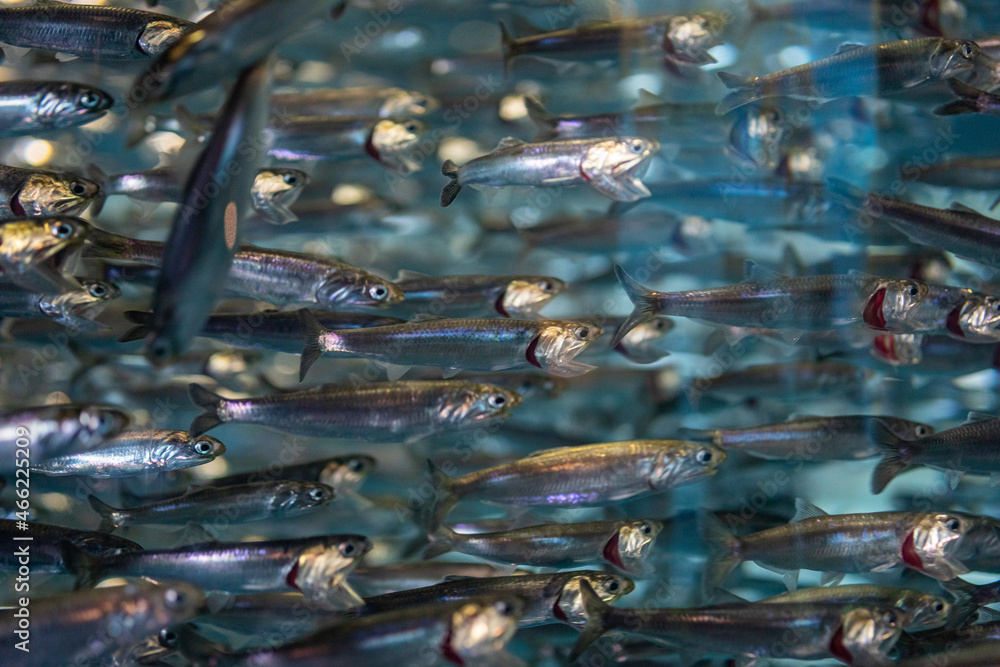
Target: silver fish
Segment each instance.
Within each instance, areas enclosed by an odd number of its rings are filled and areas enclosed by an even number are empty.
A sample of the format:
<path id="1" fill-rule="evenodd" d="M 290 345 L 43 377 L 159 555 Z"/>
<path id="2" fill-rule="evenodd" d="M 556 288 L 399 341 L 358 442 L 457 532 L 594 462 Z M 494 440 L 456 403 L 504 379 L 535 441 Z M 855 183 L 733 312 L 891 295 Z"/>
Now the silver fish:
<path id="1" fill-rule="evenodd" d="M 539 505 L 573 507 L 602 506 L 626 499 L 665 491 L 675 487 L 699 481 L 714 474 L 726 458 L 725 452 L 711 445 L 671 440 L 636 440 L 542 450 L 522 459 L 453 478 L 429 461 L 430 474 L 436 489 L 435 503 L 430 513 L 430 530 L 436 529 L 456 504 L 464 499 L 525 506 Z"/>
<path id="2" fill-rule="evenodd" d="M 518 394 L 492 385 L 455 381 L 405 382 L 371 383 L 355 387 L 330 385 L 308 390 L 240 400 L 226 399 L 193 383 L 189 388 L 192 401 L 205 411 L 191 423 L 191 435 L 198 435 L 223 423 L 256 423 L 290 433 L 313 436 L 358 439 L 376 442 L 395 442 L 416 439 L 440 432 L 459 430 L 505 418 L 522 401 Z"/>
<path id="3" fill-rule="evenodd" d="M 756 604 L 778 604 L 804 602 L 827 604 L 871 604 L 882 606 L 895 607 L 905 613 L 906 619 L 905 629 L 909 632 L 931 629 L 944 625 L 948 619 L 952 605 L 942 597 L 917 590 L 867 584 L 856 584 L 831 587 L 818 587 L 803 589 L 766 598 Z"/>
<path id="4" fill-rule="evenodd" d="M 76 331 L 99 331 L 108 327 L 93 320 L 104 308 L 108 302 L 119 297 L 121 293 L 117 286 L 107 282 L 83 280 L 81 289 L 54 294 L 37 294 L 20 288 L 9 283 L 0 283 L 0 317 L 34 318 L 45 317 Z"/>
<path id="5" fill-rule="evenodd" d="M 280 160 L 326 161 L 364 158 L 368 157 L 391 169 L 406 173 L 420 170 L 420 164 L 414 157 L 422 137 L 429 127 L 425 122 L 414 119 L 331 117 L 308 117 L 272 118 L 267 130 L 271 146 L 267 155 Z"/>
<path id="6" fill-rule="evenodd" d="M 64 667 L 68 664 L 106 664 L 112 653 L 169 625 L 186 621 L 195 615 L 204 598 L 203 592 L 195 586 L 181 582 L 156 585 L 146 582 L 134 582 L 125 585 L 46 598 L 32 597 L 30 613 L 30 631 L 20 630 L 26 634 L 18 635 L 18 619 L 8 613 L 0 623 L 0 629 L 10 640 L 0 648 L 0 660 L 6 665 L 30 664 L 34 667 Z M 25 652 L 15 647 L 14 637 L 29 639 L 32 631 L 45 638 L 43 647 L 26 644 L 31 652 L 30 663 L 25 663 Z"/>
<path id="7" fill-rule="evenodd" d="M 183 469 L 207 463 L 224 453 L 226 448 L 221 442 L 209 436 L 190 437 L 187 432 L 158 429 L 151 430 L 127 431 L 107 440 L 99 447 L 83 452 L 75 452 L 48 459 L 32 466 L 32 470 L 49 475 L 79 475 L 97 478 L 126 477 Z"/>
<path id="8" fill-rule="evenodd" d="M 717 106 L 716 112 L 719 116 L 758 99 L 777 96 L 787 96 L 814 99 L 861 96 L 885 96 L 928 83 L 945 80 L 963 72 L 971 71 L 981 49 L 974 41 L 930 37 L 886 42 L 869 46 L 846 44 L 830 57 L 764 76 L 743 77 L 724 72 L 717 73 L 723 83 L 732 90 Z"/>
<path id="9" fill-rule="evenodd" d="M 68 173 L 5 166 L 0 166 L 0 219 L 11 219 L 62 215 L 73 216 L 78 214 L 101 195 L 101 187 L 99 183 Z"/>
<path id="10" fill-rule="evenodd" d="M 425 318 L 404 324 L 338 331 L 324 329 L 307 310 L 301 310 L 302 326 L 305 336 L 305 343 L 300 360 L 300 382 L 312 364 L 324 353 L 337 357 L 360 357 L 397 365 L 420 365 L 469 370 L 486 371 L 536 367 L 554 375 L 577 376 L 594 368 L 573 359 L 603 334 L 601 328 L 585 322 L 541 321 L 497 319 L 459 319 Z"/>
<path id="11" fill-rule="evenodd" d="M 159 363 L 177 356 L 187 349 L 208 318 L 224 287 L 243 229 L 255 173 L 263 156 L 260 146 L 255 146 L 266 120 L 271 63 L 266 60 L 242 72 L 217 120 L 215 129 L 188 178 L 184 196 L 164 248 L 161 270 L 153 297 L 153 319 L 145 347 L 147 354 Z"/>
<path id="12" fill-rule="evenodd" d="M 80 530 L 30 521 L 24 528 L 16 520 L 0 519 L 0 537 L 13 543 L 17 542 L 16 537 L 30 537 L 31 568 L 33 572 L 66 572 L 63 556 L 64 543 L 69 543 L 86 553 L 96 557 L 117 555 L 122 553 L 142 551 L 142 546 L 130 540 L 102 532 Z M 0 552 L 0 566 L 3 570 L 16 571 L 20 565 L 16 550 L 12 549 Z"/>
<path id="13" fill-rule="evenodd" d="M 30 461 L 37 462 L 59 455 L 70 448 L 83 449 L 97 446 L 118 434 L 130 424 L 132 417 L 121 409 L 89 404 L 57 404 L 8 410 L 0 412 L 0 448 L 3 452 L 1 467 L 15 467 L 15 457 L 22 458 L 16 452 L 30 447 Z M 19 447 L 18 441 L 30 443 Z"/>
<path id="14" fill-rule="evenodd" d="M 16 220 L 0 224 L 0 265 L 4 278 L 10 280 L 25 289 L 41 293 L 57 293 L 68 290 L 77 290 L 81 288 L 80 282 L 66 274 L 67 269 L 72 268 L 91 229 L 90 225 L 81 219 L 69 217 L 52 217 Z"/>
<path id="15" fill-rule="evenodd" d="M 332 488 L 316 482 L 291 482 L 279 481 L 247 484 L 228 487 L 210 487 L 167 500 L 125 509 L 111 507 L 92 495 L 87 497 L 90 505 L 102 517 L 101 529 L 110 532 L 123 526 L 148 523 L 155 524 L 180 524 L 209 521 L 215 516 L 228 524 L 241 522 L 260 521 L 293 516 L 316 509 L 333 500 L 334 492 Z"/>
<path id="16" fill-rule="evenodd" d="M 545 276 L 462 275 L 444 276 L 430 276 L 408 272 L 401 272 L 394 282 L 405 295 L 403 308 L 440 316 L 445 311 L 469 309 L 478 310 L 489 308 L 504 317 L 525 317 L 535 315 L 550 301 L 566 289 L 566 283 L 556 278 Z"/>
<path id="17" fill-rule="evenodd" d="M 394 88 L 353 87 L 334 89 L 312 89 L 301 92 L 285 92 L 272 95 L 271 100 L 272 113 L 288 117 L 323 116 L 376 117 L 405 117 L 429 113 L 441 106 L 436 99 L 421 92 Z"/>
<path id="18" fill-rule="evenodd" d="M 141 577 L 154 580 L 174 580 L 187 581 L 210 590 L 238 593 L 273 591 L 299 591 L 311 601 L 330 608 L 342 608 L 337 604 L 342 594 L 357 596 L 346 583 L 346 578 L 372 546 L 368 539 L 360 535 L 342 534 L 280 540 L 229 543 L 213 542 L 160 550 L 149 550 L 101 556 L 91 556 L 76 548 L 64 548 L 65 565 L 77 578 L 77 587 L 90 587 L 109 577 Z"/>
<path id="19" fill-rule="evenodd" d="M 620 201 L 632 202 L 649 196 L 650 192 L 639 179 L 645 172 L 652 157 L 659 149 L 659 142 L 635 137 L 621 137 L 610 139 L 578 139 L 530 144 L 508 136 L 500 142 L 493 152 L 475 159 L 460 167 L 448 159 L 442 165 L 442 174 L 449 177 L 450 181 L 442 190 L 441 206 L 449 206 L 465 185 L 484 187 L 521 186 L 549 187 L 586 184 L 609 198 Z"/>
<path id="20" fill-rule="evenodd" d="M 162 14 L 121 7 L 71 4 L 46 0 L 34 6 L 0 8 L 0 42 L 9 59 L 15 59 L 24 51 L 32 48 L 56 52 L 58 60 L 66 60 L 76 57 L 98 60 L 126 60 L 158 57 L 194 24 Z"/>
<path id="21" fill-rule="evenodd" d="M 0 82 L 0 137 L 11 137 L 70 128 L 80 126 L 103 117 L 113 105 L 113 98 L 103 91 L 93 87 L 70 82 L 21 80 Z"/>

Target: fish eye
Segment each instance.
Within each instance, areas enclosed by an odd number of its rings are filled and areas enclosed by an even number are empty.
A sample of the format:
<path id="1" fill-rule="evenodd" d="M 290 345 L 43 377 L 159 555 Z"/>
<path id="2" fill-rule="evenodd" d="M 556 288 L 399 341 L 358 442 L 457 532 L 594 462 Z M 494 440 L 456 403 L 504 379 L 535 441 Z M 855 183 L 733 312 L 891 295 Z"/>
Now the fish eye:
<path id="1" fill-rule="evenodd" d="M 340 548 L 341 554 L 347 557 L 353 556 L 357 549 L 353 542 L 345 542 Z"/>
<path id="2" fill-rule="evenodd" d="M 645 144 L 642 140 L 636 139 L 629 142 L 629 150 L 636 154 L 640 154 L 645 150 Z"/>
<path id="3" fill-rule="evenodd" d="M 500 600 L 496 603 L 495 608 L 501 615 L 505 616 L 510 615 L 513 611 L 513 607 L 508 602 Z"/>
<path id="4" fill-rule="evenodd" d="M 71 237 L 75 230 L 74 226 L 68 222 L 59 222 L 52 226 L 51 232 L 54 237 L 61 239 L 66 239 Z"/>
<path id="5" fill-rule="evenodd" d="M 487 399 L 487 404 L 492 408 L 498 409 L 503 407 L 507 401 L 506 397 L 502 394 L 491 394 Z"/>
<path id="6" fill-rule="evenodd" d="M 890 612 L 886 612 L 883 617 L 883 621 L 890 627 L 896 627 L 896 616 Z"/>
<path id="7" fill-rule="evenodd" d="M 711 451 L 707 449 L 703 449 L 696 453 L 695 457 L 697 462 L 704 464 L 711 462 L 713 458 L 713 455 Z"/>
<path id="8" fill-rule="evenodd" d="M 586 340 L 590 337 L 590 332 L 588 328 L 584 326 L 579 326 L 581 327 L 576 327 L 573 331 L 574 336 L 581 340 Z"/>
<path id="9" fill-rule="evenodd" d="M 927 435 L 928 431 L 926 427 L 922 425 L 916 427 L 915 433 L 918 437 L 922 437 Z"/>
<path id="10" fill-rule="evenodd" d="M 212 444 L 205 440 L 200 440 L 195 443 L 194 448 L 195 452 L 200 455 L 206 455 L 210 454 L 213 450 Z"/>
<path id="11" fill-rule="evenodd" d="M 962 47 L 961 52 L 962 56 L 967 59 L 971 59 L 975 55 L 973 46 L 969 43 L 965 43 Z"/>
<path id="12" fill-rule="evenodd" d="M 652 530 L 651 526 L 648 524 L 643 524 L 640 529 L 643 534 L 647 535 L 651 534 Z"/>
<path id="13" fill-rule="evenodd" d="M 100 299 L 106 297 L 109 292 L 108 288 L 102 283 L 92 283 L 88 288 L 88 292 L 92 297 Z"/>
<path id="14" fill-rule="evenodd" d="M 158 638 L 159 643 L 162 647 L 169 648 L 173 648 L 176 644 L 178 638 L 176 633 L 172 630 L 168 628 L 164 628 L 159 631 Z"/>
<path id="15" fill-rule="evenodd" d="M 71 184 L 70 189 L 71 193 L 78 196 L 82 196 L 86 194 L 88 189 L 86 185 L 82 182 L 76 181 Z"/>
<path id="16" fill-rule="evenodd" d="M 364 468 L 364 463 L 359 459 L 352 459 L 346 464 L 349 470 L 356 473 L 361 472 Z"/>
<path id="17" fill-rule="evenodd" d="M 404 129 L 411 133 L 417 133 L 419 129 L 419 125 L 414 121 L 409 121 L 404 124 Z"/>
<path id="18" fill-rule="evenodd" d="M 656 319 L 654 326 L 657 331 L 661 331 L 665 329 L 666 327 L 666 321 L 662 319 L 658 319 L 657 321 Z"/>
<path id="19" fill-rule="evenodd" d="M 943 602 L 939 601 L 938 601 L 936 602 L 935 602 L 932 608 L 934 612 L 943 612 L 945 607 Z"/>
<path id="20" fill-rule="evenodd" d="M 388 297 L 388 289 L 383 285 L 373 285 L 367 290 L 371 298 L 377 301 L 381 301 Z"/>
<path id="21" fill-rule="evenodd" d="M 182 592 L 174 588 L 169 588 L 164 593 L 164 601 L 167 606 L 171 608 L 177 608 L 183 605 L 186 601 L 186 595 Z"/>
<path id="22" fill-rule="evenodd" d="M 1000 301 L 995 301 L 993 304 L 993 308 L 996 312 L 1000 312 Z"/>
<path id="23" fill-rule="evenodd" d="M 547 280 L 542 280 L 537 283 L 537 285 L 541 290 L 545 292 L 551 292 L 554 288 L 553 284 Z"/>
<path id="24" fill-rule="evenodd" d="M 324 499 L 326 495 L 323 489 L 319 488 L 312 488 L 308 493 L 309 499 L 315 502 L 318 502 Z"/>
<path id="25" fill-rule="evenodd" d="M 918 296 L 919 292 L 919 287 L 916 285 L 911 285 L 908 289 L 907 291 L 910 296 L 914 297 Z"/>
<path id="26" fill-rule="evenodd" d="M 290 186 L 294 186 L 298 184 L 299 178 L 297 174 L 291 173 L 286 173 L 283 177 L 283 181 Z"/>
<path id="27" fill-rule="evenodd" d="M 89 91 L 82 94 L 79 99 L 80 105 L 86 108 L 91 109 L 98 107 L 101 102 L 101 98 L 96 92 Z"/>
<path id="28" fill-rule="evenodd" d="M 618 591 L 621 585 L 615 580 L 611 580 L 607 585 L 607 590 L 613 593 Z"/>
<path id="29" fill-rule="evenodd" d="M 956 518 L 949 518 L 945 523 L 945 527 L 949 530 L 954 532 L 959 530 L 961 525 L 960 521 Z"/>

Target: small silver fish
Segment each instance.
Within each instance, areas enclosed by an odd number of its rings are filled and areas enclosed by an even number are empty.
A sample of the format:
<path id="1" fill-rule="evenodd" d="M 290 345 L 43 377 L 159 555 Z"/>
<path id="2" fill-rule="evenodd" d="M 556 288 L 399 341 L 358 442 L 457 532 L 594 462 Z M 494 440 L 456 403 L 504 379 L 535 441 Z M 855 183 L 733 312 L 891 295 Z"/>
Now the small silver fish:
<path id="1" fill-rule="evenodd" d="M 83 280 L 81 289 L 54 294 L 36 294 L 9 283 L 0 283 L 0 317 L 34 318 L 45 317 L 76 331 L 99 331 L 108 327 L 93 320 L 104 308 L 108 302 L 119 297 L 121 293 L 117 286 L 107 282 Z"/>
<path id="2" fill-rule="evenodd" d="M 31 460 L 38 461 L 59 455 L 72 447 L 78 450 L 97 446 L 123 431 L 131 423 L 131 416 L 121 409 L 91 404 L 57 404 L 0 411 L 0 450 L 4 454 L 0 461 L 0 468 L 14 467 L 18 441 L 30 443 Z"/>
<path id="3" fill-rule="evenodd" d="M 93 201 L 101 196 L 100 184 L 70 173 L 0 166 L 0 219 L 6 220 L 30 217 L 40 217 L 60 215 L 73 216 L 77 215 Z"/>
<path id="4" fill-rule="evenodd" d="M 127 431 L 107 440 L 99 447 L 83 452 L 75 452 L 37 462 L 31 469 L 51 476 L 64 475 L 78 475 L 96 478 L 128 477 L 166 471 L 178 470 L 208 463 L 224 453 L 226 448 L 219 440 L 203 435 L 192 439 L 187 432 L 158 429 Z"/>
<path id="5" fill-rule="evenodd" d="M 272 114 L 296 117 L 314 116 L 386 117 L 406 117 L 429 113 L 441 106 L 436 99 L 421 92 L 394 88 L 354 87 L 334 89 L 312 89 L 302 92 L 289 92 L 274 94 L 271 98 Z"/>
<path id="6" fill-rule="evenodd" d="M 11 137 L 70 128 L 80 126 L 103 117 L 113 105 L 113 98 L 103 91 L 90 86 L 69 82 L 21 80 L 0 82 L 0 137 Z"/>
<path id="7" fill-rule="evenodd" d="M 464 186 L 483 187 L 517 186 L 550 187 L 586 184 L 613 200 L 632 202 L 649 196 L 650 192 L 640 179 L 645 172 L 652 157 L 659 149 L 659 142 L 635 137 L 621 137 L 610 139 L 577 139 L 530 144 L 508 136 L 499 143 L 492 153 L 477 158 L 460 167 L 448 159 L 442 165 L 442 174 L 449 177 L 451 181 L 442 189 L 441 206 L 449 206 Z"/>
<path id="8" fill-rule="evenodd" d="M 68 290 L 77 290 L 81 288 L 80 282 L 65 273 L 74 264 L 91 229 L 90 225 L 79 218 L 65 217 L 52 217 L 16 220 L 0 224 L 0 266 L 4 277 L 25 289 L 39 293 L 58 293 Z"/>

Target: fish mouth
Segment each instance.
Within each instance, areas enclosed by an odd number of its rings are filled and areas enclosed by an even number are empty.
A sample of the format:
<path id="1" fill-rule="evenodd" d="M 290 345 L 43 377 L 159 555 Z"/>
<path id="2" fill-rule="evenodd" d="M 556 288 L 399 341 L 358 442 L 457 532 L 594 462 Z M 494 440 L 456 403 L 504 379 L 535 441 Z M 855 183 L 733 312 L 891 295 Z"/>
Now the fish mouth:
<path id="1" fill-rule="evenodd" d="M 11 197 L 9 201 L 9 206 L 13 214 L 17 217 L 25 217 L 26 215 L 25 210 L 18 199 L 22 191 L 19 188 Z"/>
<path id="2" fill-rule="evenodd" d="M 883 305 L 886 294 L 886 288 L 881 286 L 870 298 L 865 307 L 863 313 L 863 320 L 868 327 L 878 330 L 886 331 L 886 324 L 883 309 Z"/>
<path id="3" fill-rule="evenodd" d="M 966 338 L 965 333 L 961 326 L 960 317 L 964 306 L 958 306 L 949 312 L 946 318 L 946 328 L 949 333 L 958 338 Z"/>
<path id="4" fill-rule="evenodd" d="M 626 570 L 621 558 L 619 547 L 620 545 L 620 531 L 616 531 L 612 537 L 608 541 L 602 550 L 602 554 L 605 560 L 621 570 Z"/>

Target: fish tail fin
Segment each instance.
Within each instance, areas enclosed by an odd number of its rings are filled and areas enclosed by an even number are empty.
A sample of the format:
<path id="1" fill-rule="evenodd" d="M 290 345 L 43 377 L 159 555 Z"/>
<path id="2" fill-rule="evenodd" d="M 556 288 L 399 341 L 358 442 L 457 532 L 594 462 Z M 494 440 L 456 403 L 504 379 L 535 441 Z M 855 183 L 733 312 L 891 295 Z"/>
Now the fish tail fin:
<path id="1" fill-rule="evenodd" d="M 964 114 L 969 113 L 977 113 L 979 110 L 979 97 L 983 91 L 956 79 L 949 79 L 948 84 L 952 91 L 958 98 L 958 99 L 938 107 L 934 109 L 933 113 L 940 116 Z"/>
<path id="2" fill-rule="evenodd" d="M 423 560 L 429 560 L 454 550 L 454 537 L 456 533 L 448 527 L 442 524 L 437 529 L 431 537 L 431 543 L 425 551 L 423 555 Z"/>
<path id="3" fill-rule="evenodd" d="M 436 534 L 447 516 L 458 500 L 454 489 L 453 480 L 432 461 L 428 460 L 428 468 L 434 491 L 434 497 L 427 516 L 427 526 L 429 534 Z"/>
<path id="4" fill-rule="evenodd" d="M 123 314 L 126 320 L 136 325 L 132 327 L 122 334 L 118 339 L 119 342 L 129 342 L 145 338 L 150 330 L 153 316 L 151 312 L 143 311 L 125 311 Z"/>
<path id="5" fill-rule="evenodd" d="M 617 278 L 634 306 L 633 310 L 612 339 L 611 346 L 616 347 L 627 334 L 637 326 L 654 318 L 658 311 L 658 306 L 656 298 L 656 292 L 643 286 L 628 274 L 621 266 L 616 264 L 614 268 Z"/>
<path id="6" fill-rule="evenodd" d="M 569 656 L 569 662 L 575 662 L 590 645 L 607 632 L 609 616 L 612 608 L 599 597 L 586 579 L 581 579 L 580 586 L 581 596 L 586 620 L 585 625 L 575 644 Z"/>
<path id="7" fill-rule="evenodd" d="M 516 55 L 516 41 L 510 33 L 506 25 L 503 21 L 498 21 L 501 35 L 501 45 L 503 57 L 503 68 L 505 80 L 509 78 L 510 66 L 511 59 Z"/>
<path id="8" fill-rule="evenodd" d="M 99 185 L 100 189 L 90 205 L 90 214 L 94 216 L 98 215 L 102 210 L 106 200 L 105 185 L 107 181 L 107 174 L 97 165 L 93 163 L 89 163 L 84 170 L 85 176 Z"/>
<path id="9" fill-rule="evenodd" d="M 538 128 L 542 132 L 544 137 L 550 137 L 554 135 L 555 128 L 558 122 L 558 117 L 551 113 L 535 98 L 531 96 L 525 96 L 524 101 L 528 115 L 531 120 Z"/>
<path id="10" fill-rule="evenodd" d="M 443 175 L 448 176 L 450 180 L 443 188 L 441 193 L 440 202 L 442 207 L 447 207 L 452 203 L 459 193 L 462 187 L 458 183 L 458 166 L 451 160 L 445 160 L 442 165 L 441 171 Z"/>
<path id="11" fill-rule="evenodd" d="M 300 325 L 304 336 L 304 344 L 300 358 L 299 381 L 302 382 L 310 368 L 323 353 L 324 349 L 320 341 L 327 331 L 308 309 L 299 309 L 299 316 Z"/>
<path id="12" fill-rule="evenodd" d="M 703 512 L 699 518 L 699 530 L 709 553 L 702 583 L 702 594 L 705 599 L 711 599 L 733 569 L 741 562 L 740 549 L 740 541 L 719 517 L 710 512 Z"/>
<path id="13" fill-rule="evenodd" d="M 188 393 L 193 403 L 204 410 L 204 413 L 194 418 L 189 428 L 189 432 L 192 437 L 197 437 L 224 422 L 219 413 L 220 406 L 226 399 L 196 383 L 191 383 L 188 387 Z"/>
<path id="14" fill-rule="evenodd" d="M 101 516 L 101 523 L 98 529 L 103 532 L 112 532 L 121 526 L 123 519 L 121 511 L 103 502 L 92 494 L 87 497 L 89 503 L 93 510 Z"/>
<path id="15" fill-rule="evenodd" d="M 871 489 L 873 494 L 880 494 L 895 477 L 911 466 L 905 459 L 904 455 L 901 451 L 901 445 L 907 442 L 895 435 L 889 427 L 881 422 L 877 422 L 874 431 L 871 435 L 876 445 L 882 452 L 882 458 L 873 471 L 871 479 Z"/>
<path id="16" fill-rule="evenodd" d="M 735 109 L 757 100 L 759 96 L 753 85 L 753 79 L 719 71 L 717 75 L 727 89 L 732 90 L 718 104 L 715 111 L 717 115 L 724 115 Z"/>
<path id="17" fill-rule="evenodd" d="M 70 541 L 61 541 L 58 547 L 65 569 L 76 577 L 74 589 L 93 588 L 102 578 L 101 567 L 102 563 L 100 559 L 92 556 Z"/>

